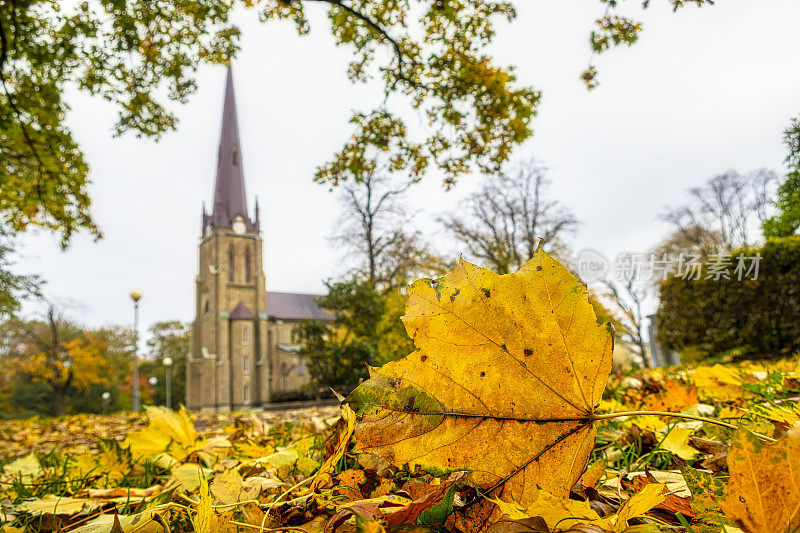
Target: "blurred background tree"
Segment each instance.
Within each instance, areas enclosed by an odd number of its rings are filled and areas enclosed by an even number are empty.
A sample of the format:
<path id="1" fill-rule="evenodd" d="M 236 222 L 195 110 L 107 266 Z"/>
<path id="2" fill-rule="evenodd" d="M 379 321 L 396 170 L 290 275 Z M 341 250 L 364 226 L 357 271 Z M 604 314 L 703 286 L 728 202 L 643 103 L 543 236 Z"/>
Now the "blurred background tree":
<path id="1" fill-rule="evenodd" d="M 785 160 L 788 171 L 783 181 L 778 188 L 777 197 L 774 203 L 778 211 L 776 215 L 766 220 L 763 225 L 764 233 L 767 237 L 785 237 L 797 234 L 800 229 L 800 118 L 794 118 L 785 132 L 784 141 L 788 149 L 788 154 Z"/>
<path id="2" fill-rule="evenodd" d="M 297 331 L 299 340 L 309 357 L 309 370 L 316 387 L 332 387 L 342 394 L 348 392 L 368 376 L 367 365 L 377 366 L 406 355 L 413 350 L 413 344 L 406 334 L 399 317 L 404 312 L 405 300 L 399 293 L 380 294 L 369 281 L 357 275 L 344 281 L 330 282 L 328 295 L 321 299 L 318 303 L 336 317 L 331 324 L 318 321 L 306 321 L 299 326 Z"/>
<path id="3" fill-rule="evenodd" d="M 102 387 L 110 384 L 110 369 L 105 356 L 109 346 L 99 337 L 62 318 L 59 311 L 52 304 L 42 320 L 26 321 L 11 319 L 2 324 L 3 350 L 3 368 L 5 391 L 9 407 L 18 411 L 32 410 L 53 415 L 64 415 L 74 407 L 74 400 L 80 396 L 90 394 Z"/>
<path id="4" fill-rule="evenodd" d="M 519 164 L 514 170 L 485 177 L 481 189 L 467 197 L 458 210 L 441 218 L 440 221 L 454 239 L 467 253 L 467 258 L 499 274 L 514 272 L 529 260 L 539 246 L 562 261 L 567 259 L 570 254 L 566 241 L 567 236 L 575 232 L 579 224 L 577 218 L 558 200 L 550 197 L 548 193 L 549 180 L 545 168 L 537 164 L 534 159 Z"/>
<path id="5" fill-rule="evenodd" d="M 191 349 L 191 324 L 178 321 L 166 321 L 153 324 L 149 329 L 147 335 L 147 345 L 149 358 L 142 361 L 140 371 L 145 378 L 156 377 L 158 381 L 154 388 L 147 384 L 152 390 L 152 403 L 159 405 L 166 405 L 166 371 L 171 372 L 171 392 L 172 400 L 171 405 L 175 407 L 184 402 L 185 390 L 186 358 Z M 164 366 L 164 360 L 168 356 L 172 361 L 171 367 Z"/>
<path id="6" fill-rule="evenodd" d="M 753 234 L 767 218 L 767 213 L 777 175 L 771 170 L 760 169 L 746 174 L 731 170 L 708 179 L 703 185 L 689 189 L 690 200 L 687 204 L 666 210 L 660 218 L 674 226 L 674 233 L 661 245 L 665 252 L 681 246 L 687 248 L 683 252 L 696 251 L 704 257 L 719 252 L 729 252 L 738 247 L 748 247 L 757 239 Z"/>
<path id="7" fill-rule="evenodd" d="M 332 239 L 344 249 L 344 261 L 356 264 L 352 272 L 362 275 L 376 291 L 385 295 L 402 288 L 419 277 L 435 277 L 447 271 L 447 262 L 432 251 L 430 244 L 424 240 L 421 232 L 416 228 L 412 217 L 407 211 L 403 201 L 413 182 L 407 179 L 391 178 L 385 166 L 365 174 L 359 181 L 353 180 L 343 185 L 340 194 L 342 214 Z"/>

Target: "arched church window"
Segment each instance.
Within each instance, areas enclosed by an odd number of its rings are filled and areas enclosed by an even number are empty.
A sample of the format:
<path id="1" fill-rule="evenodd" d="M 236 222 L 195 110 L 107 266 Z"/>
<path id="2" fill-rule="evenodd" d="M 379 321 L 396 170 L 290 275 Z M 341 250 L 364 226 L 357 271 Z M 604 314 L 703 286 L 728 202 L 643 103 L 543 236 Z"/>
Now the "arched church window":
<path id="1" fill-rule="evenodd" d="M 248 325 L 244 325 L 242 329 L 242 344 L 245 344 L 243 345 L 249 344 L 250 330 Z"/>
<path id="2" fill-rule="evenodd" d="M 250 401 L 250 392 L 249 385 L 244 385 L 243 391 L 244 403 L 249 405 Z"/>
<path id="3" fill-rule="evenodd" d="M 251 280 L 251 274 L 252 270 L 251 261 L 251 254 L 249 246 L 245 251 L 245 282 L 250 284 Z"/>
<path id="4" fill-rule="evenodd" d="M 249 360 L 249 356 L 244 354 L 243 359 L 243 372 L 244 374 L 248 374 L 250 369 Z"/>
<path id="5" fill-rule="evenodd" d="M 235 166 L 239 164 L 239 154 L 238 147 L 234 146 L 232 150 L 232 162 Z"/>
<path id="6" fill-rule="evenodd" d="M 230 245 L 228 255 L 228 278 L 229 282 L 234 282 L 234 263 L 235 259 L 234 250 L 233 246 Z"/>

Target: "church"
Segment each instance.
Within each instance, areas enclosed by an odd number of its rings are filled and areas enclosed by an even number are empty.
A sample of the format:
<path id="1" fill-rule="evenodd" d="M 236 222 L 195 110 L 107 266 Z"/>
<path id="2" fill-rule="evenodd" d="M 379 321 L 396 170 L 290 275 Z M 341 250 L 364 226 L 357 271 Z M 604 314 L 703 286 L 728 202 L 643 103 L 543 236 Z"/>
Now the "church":
<path id="1" fill-rule="evenodd" d="M 301 321 L 311 319 L 329 321 L 334 317 L 317 305 L 317 295 L 267 291 L 267 281 L 263 268 L 263 243 L 258 205 L 255 201 L 252 218 L 248 209 L 231 66 L 227 70 L 213 203 L 210 214 L 203 205 L 201 236 L 199 246 L 199 268 L 195 283 L 196 299 L 195 319 L 193 323 L 191 354 L 186 363 L 186 407 L 191 410 L 212 413 L 259 407 L 298 394 L 310 379 L 301 345 L 297 344 L 295 328 Z"/>

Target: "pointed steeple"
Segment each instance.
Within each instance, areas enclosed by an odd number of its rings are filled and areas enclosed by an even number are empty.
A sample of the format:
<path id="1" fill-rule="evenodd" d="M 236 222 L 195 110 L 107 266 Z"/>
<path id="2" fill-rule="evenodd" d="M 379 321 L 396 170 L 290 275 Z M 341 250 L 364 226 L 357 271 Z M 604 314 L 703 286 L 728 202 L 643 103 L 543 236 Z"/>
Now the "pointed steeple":
<path id="1" fill-rule="evenodd" d="M 253 228 L 253 224 L 248 215 L 238 124 L 231 66 L 229 64 L 227 71 L 220 140 L 219 147 L 216 179 L 211 217 L 212 227 L 231 227 L 235 216 L 242 216 L 249 230 Z"/>

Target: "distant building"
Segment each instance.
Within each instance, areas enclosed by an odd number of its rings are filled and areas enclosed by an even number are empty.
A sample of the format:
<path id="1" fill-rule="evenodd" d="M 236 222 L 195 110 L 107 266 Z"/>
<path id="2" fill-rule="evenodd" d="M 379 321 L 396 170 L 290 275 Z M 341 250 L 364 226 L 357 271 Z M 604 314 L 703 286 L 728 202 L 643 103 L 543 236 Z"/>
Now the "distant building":
<path id="1" fill-rule="evenodd" d="M 664 347 L 658 340 L 658 332 L 656 320 L 656 314 L 648 315 L 649 322 L 647 330 L 649 339 L 650 356 L 653 367 L 658 367 L 679 365 L 681 361 L 680 354 Z"/>
<path id="2" fill-rule="evenodd" d="M 213 204 L 210 215 L 203 206 L 201 238 L 199 246 L 199 272 L 196 279 L 196 313 L 193 325 L 191 357 L 187 360 L 186 403 L 188 409 L 207 412 L 221 412 L 265 405 L 275 397 L 296 391 L 309 380 L 305 357 L 294 336 L 294 330 L 299 321 L 308 319 L 331 320 L 332 316 L 318 306 L 316 295 L 267 291 L 262 261 L 262 241 L 258 206 L 256 202 L 253 219 L 248 212 L 232 74 L 229 66 L 227 74 Z"/>

